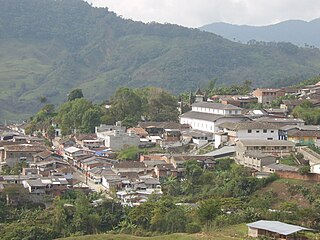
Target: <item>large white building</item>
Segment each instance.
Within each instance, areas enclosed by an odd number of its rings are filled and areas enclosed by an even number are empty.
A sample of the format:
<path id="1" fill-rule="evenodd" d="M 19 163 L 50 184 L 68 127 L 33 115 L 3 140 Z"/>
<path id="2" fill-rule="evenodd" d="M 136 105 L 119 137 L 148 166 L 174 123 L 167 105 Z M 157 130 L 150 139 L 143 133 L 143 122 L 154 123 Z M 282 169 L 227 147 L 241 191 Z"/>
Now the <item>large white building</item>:
<path id="1" fill-rule="evenodd" d="M 180 124 L 189 124 L 193 130 L 194 129 L 213 133 L 217 131 L 217 126 L 225 122 L 238 122 L 248 119 L 241 114 L 241 108 L 228 104 L 215 103 L 209 102 L 199 102 L 192 105 L 192 110 L 188 112 L 181 115 L 180 118 Z"/>

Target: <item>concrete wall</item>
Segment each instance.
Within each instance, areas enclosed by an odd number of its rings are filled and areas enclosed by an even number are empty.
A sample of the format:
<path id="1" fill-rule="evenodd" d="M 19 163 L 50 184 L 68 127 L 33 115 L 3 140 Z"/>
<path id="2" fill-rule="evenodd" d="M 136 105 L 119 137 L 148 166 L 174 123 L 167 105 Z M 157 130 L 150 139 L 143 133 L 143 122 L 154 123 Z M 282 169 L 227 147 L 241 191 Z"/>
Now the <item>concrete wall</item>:
<path id="1" fill-rule="evenodd" d="M 120 133 L 121 134 L 117 134 L 106 136 L 105 141 L 105 146 L 110 148 L 115 151 L 119 151 L 125 147 L 130 146 L 138 146 L 140 143 L 140 137 L 134 134 Z"/>
<path id="2" fill-rule="evenodd" d="M 248 130 L 239 130 L 237 133 L 237 137 L 240 139 L 252 139 L 271 140 L 278 140 L 278 130 L 274 129 L 252 129 L 250 133 Z M 266 130 L 266 132 L 263 131 Z"/>

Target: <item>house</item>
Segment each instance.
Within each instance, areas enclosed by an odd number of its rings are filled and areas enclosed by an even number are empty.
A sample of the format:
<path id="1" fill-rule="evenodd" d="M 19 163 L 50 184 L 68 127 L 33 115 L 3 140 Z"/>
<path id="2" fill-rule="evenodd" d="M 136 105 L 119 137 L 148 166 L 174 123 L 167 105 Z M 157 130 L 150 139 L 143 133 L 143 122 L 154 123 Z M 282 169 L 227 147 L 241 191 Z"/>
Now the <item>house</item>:
<path id="1" fill-rule="evenodd" d="M 26 175 L 0 175 L 0 183 L 13 184 L 22 184 L 22 181 L 26 180 L 30 180 L 37 179 L 43 176 L 39 175 L 40 174 L 28 174 Z"/>
<path id="2" fill-rule="evenodd" d="M 66 178 L 58 177 L 51 176 L 49 177 L 42 177 L 37 179 L 31 180 L 23 180 L 22 183 L 24 187 L 28 189 L 29 193 L 36 194 L 43 194 L 52 193 L 56 190 L 61 191 L 66 190 L 68 187 L 69 183 Z"/>
<path id="3" fill-rule="evenodd" d="M 101 183 L 108 191 L 112 189 L 116 189 L 117 190 L 122 188 L 122 180 L 123 180 L 119 175 L 115 174 L 106 174 L 102 176 L 102 180 Z"/>
<path id="4" fill-rule="evenodd" d="M 74 172 L 74 171 L 72 167 L 68 166 L 61 166 L 63 167 L 56 168 L 55 171 L 51 172 L 50 175 L 52 176 L 56 176 L 56 177 L 58 176 L 64 178 L 68 180 L 72 180 L 74 175 L 73 176 Z"/>
<path id="5" fill-rule="evenodd" d="M 252 104 L 254 104 L 258 102 L 258 98 L 253 96 L 231 96 L 233 97 L 221 98 L 219 102 L 223 104 L 229 104 L 242 108 L 247 108 Z"/>
<path id="6" fill-rule="evenodd" d="M 152 195 L 162 195 L 162 193 L 161 189 L 156 189 L 150 189 L 132 190 L 133 189 L 117 191 L 116 194 L 119 199 L 121 204 L 124 206 L 131 206 L 129 207 L 137 206 L 143 203 L 147 202 L 147 201 L 151 194 Z"/>
<path id="7" fill-rule="evenodd" d="M 144 129 L 140 127 L 135 127 L 137 128 L 131 128 L 127 129 L 127 132 L 132 132 L 134 133 L 141 138 L 146 138 L 148 136 L 148 132 Z"/>
<path id="8" fill-rule="evenodd" d="M 154 168 L 155 176 L 159 179 L 165 177 L 173 176 L 177 176 L 176 172 L 177 172 L 173 164 L 156 164 Z"/>
<path id="9" fill-rule="evenodd" d="M 189 143 L 193 143 L 197 145 L 198 146 L 202 146 L 208 143 L 208 142 L 212 142 L 214 139 L 214 133 L 197 130 L 186 130 L 181 132 L 182 134 L 181 139 L 182 137 L 182 142 L 186 144 Z"/>
<path id="10" fill-rule="evenodd" d="M 290 100 L 283 100 L 281 105 L 280 103 L 280 108 L 285 110 L 289 112 L 290 112 L 297 106 L 301 105 L 305 100 L 301 99 L 292 99 Z"/>
<path id="11" fill-rule="evenodd" d="M 117 124 L 115 125 L 108 125 L 102 124 L 99 126 L 95 127 L 95 132 L 98 138 L 102 138 L 103 140 L 104 136 L 102 135 L 109 134 L 107 133 L 111 134 L 115 131 L 124 132 L 126 131 L 126 128 L 123 126 L 122 125 L 121 121 L 119 121 L 115 123 Z"/>
<path id="12" fill-rule="evenodd" d="M 300 145 L 320 145 L 320 126 L 314 125 L 292 126 L 288 125 L 290 126 L 285 126 L 280 128 L 281 139 L 288 140 Z"/>
<path id="13" fill-rule="evenodd" d="M 136 135 L 132 132 L 129 132 L 129 133 L 117 131 L 115 131 L 117 130 L 113 131 L 113 134 L 107 135 L 104 136 L 105 146 L 112 149 L 114 151 L 119 151 L 125 148 L 133 146 L 138 147 L 140 143 L 140 137 Z"/>
<path id="14" fill-rule="evenodd" d="M 227 105 L 219 103 L 205 102 L 200 102 L 192 104 L 192 110 L 181 115 L 180 118 L 180 124 L 186 124 L 190 125 L 193 130 L 199 130 L 212 133 L 216 132 L 218 125 L 224 122 L 238 122 L 248 119 L 241 114 L 241 108 L 228 104 Z"/>
<path id="15" fill-rule="evenodd" d="M 156 136 L 163 137 L 163 132 L 164 134 L 165 129 L 175 129 L 180 130 L 187 129 L 190 127 L 187 125 L 174 122 L 156 122 L 150 121 L 148 122 L 140 122 L 139 121 L 138 126 L 143 129 L 148 133 L 149 137 Z"/>
<path id="16" fill-rule="evenodd" d="M 272 140 L 244 139 L 236 142 L 236 156 L 235 156 L 238 161 L 243 161 L 245 155 L 249 152 L 255 151 L 259 151 L 263 153 L 271 154 L 275 156 L 280 156 L 289 155 L 294 152 L 294 148 L 295 144 L 294 143 L 290 141 L 280 140 Z"/>
<path id="17" fill-rule="evenodd" d="M 164 129 L 163 138 L 164 141 L 171 142 L 175 142 L 180 141 L 181 135 L 181 131 L 178 129 Z"/>
<path id="18" fill-rule="evenodd" d="M 64 149 L 64 155 L 65 159 L 73 159 L 77 156 L 83 155 L 84 154 L 84 150 L 76 147 L 69 147 Z"/>
<path id="19" fill-rule="evenodd" d="M 264 109 L 263 109 L 265 113 L 269 116 L 276 117 L 287 117 L 288 113 L 288 110 L 280 108 L 266 108 Z"/>
<path id="20" fill-rule="evenodd" d="M 33 158 L 33 155 L 37 153 L 42 152 L 46 149 L 46 147 L 42 145 L 21 144 L 17 145 L 5 145 L 4 148 L 4 157 L 3 159 L 8 166 L 12 167 L 17 163 L 21 161 L 32 162 Z"/>
<path id="21" fill-rule="evenodd" d="M 226 122 L 221 124 L 217 126 L 219 130 L 217 131 L 220 132 L 227 133 L 229 143 L 234 143 L 238 140 L 245 139 L 249 139 L 272 140 L 278 140 L 279 136 L 278 130 L 279 128 L 278 126 L 271 123 L 254 121 L 248 121 L 244 122 L 240 122 L 236 123 Z M 222 142 L 222 138 L 223 135 L 218 135 L 218 133 L 215 137 L 215 146 L 217 149 Z"/>
<path id="22" fill-rule="evenodd" d="M 40 152 L 33 155 L 33 162 L 37 162 L 44 161 L 50 159 L 58 160 L 62 161 L 63 160 L 63 156 L 57 154 L 47 149 L 44 151 Z"/>
<path id="23" fill-rule="evenodd" d="M 266 104 L 270 104 L 273 100 L 277 99 L 278 97 L 285 96 L 285 94 L 284 90 L 280 89 L 261 89 L 259 88 L 255 90 L 252 93 L 253 96 L 258 98 L 258 103 Z"/>
<path id="24" fill-rule="evenodd" d="M 98 166 L 93 168 L 88 171 L 88 176 L 93 182 L 97 184 L 101 184 L 102 182 L 102 178 L 105 176 L 113 176 L 117 175 L 111 170 L 111 165 L 105 165 L 103 166 Z"/>
<path id="25" fill-rule="evenodd" d="M 253 238 L 266 237 L 273 239 L 283 240 L 286 239 L 294 239 L 305 240 L 308 238 L 301 236 L 299 236 L 299 232 L 302 231 L 314 231 L 311 229 L 295 225 L 287 224 L 282 222 L 276 221 L 271 221 L 261 220 L 259 221 L 247 224 L 248 228 L 248 236 Z"/>
<path id="26" fill-rule="evenodd" d="M 271 164 L 276 163 L 276 157 L 270 154 L 264 153 L 257 151 L 249 151 L 244 154 L 243 157 L 236 158 L 237 163 L 246 167 L 248 167 L 256 170 L 261 172 L 263 169 L 263 167 Z"/>
<path id="27" fill-rule="evenodd" d="M 104 141 L 99 139 L 98 139 L 96 134 L 79 134 L 75 136 L 75 140 L 77 144 L 83 148 L 93 149 L 98 148 L 104 145 Z"/>

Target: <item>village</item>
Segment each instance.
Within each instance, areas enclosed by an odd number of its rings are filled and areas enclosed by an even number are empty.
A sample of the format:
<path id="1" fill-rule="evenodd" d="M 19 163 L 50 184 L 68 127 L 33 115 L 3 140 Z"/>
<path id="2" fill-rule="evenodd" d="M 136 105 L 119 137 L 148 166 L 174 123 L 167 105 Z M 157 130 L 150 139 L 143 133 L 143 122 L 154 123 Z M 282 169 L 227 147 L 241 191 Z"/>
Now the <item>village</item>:
<path id="1" fill-rule="evenodd" d="M 117 199 L 123 206 L 137 206 L 147 201 L 151 195 L 162 195 L 162 184 L 164 179 L 170 177 L 184 179 L 186 162 L 193 160 L 203 169 L 209 171 L 215 169 L 216 160 L 228 158 L 249 169 L 255 178 L 266 178 L 272 174 L 276 174 L 281 178 L 320 181 L 320 153 L 316 151 L 320 144 L 320 125 L 307 125 L 304 120 L 292 117 L 292 109 L 306 100 L 316 106 L 320 103 L 320 83 L 313 85 L 293 88 L 273 89 L 256 89 L 246 96 L 220 95 L 208 97 L 199 89 L 195 93 L 194 102 L 189 103 L 189 111 L 183 112 L 180 101 L 180 110 L 179 122 L 160 122 L 140 121 L 136 127 L 125 128 L 119 120 L 115 125 L 102 124 L 95 127 L 95 133 L 89 134 L 76 133 L 63 137 L 58 123 L 53 123 L 55 137 L 52 141 L 52 148 L 45 144 L 48 134 L 46 128 L 37 129 L 30 135 L 26 134 L 26 124 L 17 124 L 1 126 L 0 135 L 0 164 L 2 172 L 8 168 L 22 167 L 15 174 L 0 175 L 0 192 L 15 185 L 31 197 L 32 201 L 45 201 L 44 198 L 58 196 L 70 189 L 80 190 L 86 192 L 98 192 L 109 198 Z M 272 101 L 285 96 L 294 96 L 284 99 L 279 108 L 247 108 L 253 104 L 268 106 Z M 134 151 L 132 159 L 118 159 L 120 151 Z M 6 200 L 11 204 L 23 200 L 19 197 Z M 252 236 L 258 236 L 258 232 L 252 234 L 255 224 L 248 227 Z"/>

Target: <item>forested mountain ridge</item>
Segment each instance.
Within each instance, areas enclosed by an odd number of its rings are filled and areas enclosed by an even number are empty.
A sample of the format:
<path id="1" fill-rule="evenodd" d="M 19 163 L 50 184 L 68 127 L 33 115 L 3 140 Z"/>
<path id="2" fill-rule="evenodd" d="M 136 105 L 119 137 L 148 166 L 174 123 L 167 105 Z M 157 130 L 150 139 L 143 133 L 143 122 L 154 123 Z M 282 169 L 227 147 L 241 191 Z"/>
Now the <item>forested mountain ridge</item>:
<path id="1" fill-rule="evenodd" d="M 236 41 L 240 41 L 246 43 L 251 40 L 270 42 L 290 42 L 298 46 L 315 47 L 320 48 L 320 37 L 316 33 L 320 31 L 320 18 L 313 20 L 309 22 L 301 20 L 291 20 L 285 21 L 275 24 L 263 26 L 235 25 L 221 22 L 219 23 L 214 23 L 210 24 L 200 27 L 200 29 L 206 31 L 214 33 L 222 36 L 230 40 Z"/>
<path id="2" fill-rule="evenodd" d="M 101 101 L 107 99 L 120 86 L 138 87 L 153 86 L 163 87 L 175 93 L 193 89 L 200 85 L 206 85 L 209 80 L 218 77 L 218 84 L 225 84 L 247 80 L 252 80 L 255 86 L 280 86 L 293 84 L 300 80 L 319 73 L 320 69 L 320 52 L 315 49 L 302 49 L 288 43 L 244 45 L 227 40 L 217 35 L 175 25 L 151 23 L 147 24 L 124 19 L 106 9 L 95 8 L 80 0 L 0 0 L 0 120 L 9 119 L 22 119 L 33 114 L 42 106 L 40 100 L 45 98 L 51 103 L 58 104 L 65 100 L 69 91 L 74 88 L 81 88 L 88 99 Z"/>

